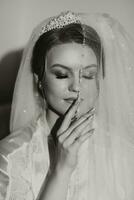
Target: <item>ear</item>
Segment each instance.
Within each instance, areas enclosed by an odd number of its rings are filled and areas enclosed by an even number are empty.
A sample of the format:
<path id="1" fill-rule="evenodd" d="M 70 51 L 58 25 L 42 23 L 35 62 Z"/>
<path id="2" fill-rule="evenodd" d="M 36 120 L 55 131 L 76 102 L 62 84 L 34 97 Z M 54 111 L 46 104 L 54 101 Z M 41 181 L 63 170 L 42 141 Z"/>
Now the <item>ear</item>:
<path id="1" fill-rule="evenodd" d="M 41 81 L 38 81 L 38 88 L 39 94 L 43 97 L 41 98 L 45 99 L 45 93 L 43 85 Z"/>

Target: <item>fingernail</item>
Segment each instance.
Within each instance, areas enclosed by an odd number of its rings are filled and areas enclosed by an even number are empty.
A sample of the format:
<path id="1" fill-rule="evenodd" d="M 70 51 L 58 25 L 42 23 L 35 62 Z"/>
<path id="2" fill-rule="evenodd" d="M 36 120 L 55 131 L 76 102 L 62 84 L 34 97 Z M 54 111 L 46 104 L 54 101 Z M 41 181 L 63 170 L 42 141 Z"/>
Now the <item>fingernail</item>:
<path id="1" fill-rule="evenodd" d="M 73 121 L 77 120 L 77 116 L 75 115 L 74 115 L 71 120 L 72 121 Z"/>
<path id="2" fill-rule="evenodd" d="M 78 103 L 78 98 L 74 100 L 72 105 L 77 105 Z"/>
<path id="3" fill-rule="evenodd" d="M 88 118 L 89 118 L 93 116 L 93 118 L 95 114 L 91 112 L 87 113 L 86 113 L 85 117 Z"/>
<path id="4" fill-rule="evenodd" d="M 95 112 L 95 108 L 91 108 L 93 109 L 88 110 L 86 114 L 90 114 Z"/>
<path id="5" fill-rule="evenodd" d="M 83 101 L 82 97 L 80 100 L 79 97 L 76 101 L 76 105 L 78 105 Z"/>
<path id="6" fill-rule="evenodd" d="M 88 132 L 91 134 L 93 134 L 95 129 L 92 129 Z"/>
<path id="7" fill-rule="evenodd" d="M 94 112 L 95 110 L 94 106 L 93 108 L 88 111 L 90 112 Z"/>
<path id="8" fill-rule="evenodd" d="M 94 114 L 93 114 L 88 117 L 91 121 L 94 117 Z"/>
<path id="9" fill-rule="evenodd" d="M 86 120 L 88 120 L 92 121 L 94 118 L 94 114 L 88 116 L 87 115 Z"/>

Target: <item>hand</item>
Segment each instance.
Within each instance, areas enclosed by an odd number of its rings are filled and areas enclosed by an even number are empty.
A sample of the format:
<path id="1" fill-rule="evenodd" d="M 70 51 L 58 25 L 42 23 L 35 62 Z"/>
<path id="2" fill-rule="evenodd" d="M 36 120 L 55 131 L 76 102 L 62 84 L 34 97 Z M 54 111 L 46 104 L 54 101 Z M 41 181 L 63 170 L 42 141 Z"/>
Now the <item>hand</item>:
<path id="1" fill-rule="evenodd" d="M 92 125 L 94 110 L 92 109 L 82 116 L 77 120 L 71 124 L 71 119 L 74 118 L 75 113 L 79 106 L 80 102 L 77 100 L 71 107 L 67 113 L 66 113 L 61 125 L 60 128 L 57 133 L 58 141 L 57 164 L 56 166 L 59 170 L 64 168 L 65 169 L 69 169 L 71 172 L 74 169 L 77 163 L 77 157 L 78 151 L 82 143 L 90 137 L 94 131 L 94 129 L 92 129 Z"/>

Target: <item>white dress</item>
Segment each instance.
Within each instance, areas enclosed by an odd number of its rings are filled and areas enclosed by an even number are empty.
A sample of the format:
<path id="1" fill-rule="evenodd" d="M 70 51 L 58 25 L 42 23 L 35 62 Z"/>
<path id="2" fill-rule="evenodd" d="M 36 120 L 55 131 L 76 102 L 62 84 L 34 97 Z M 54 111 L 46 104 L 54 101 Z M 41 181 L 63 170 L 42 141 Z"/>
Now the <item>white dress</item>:
<path id="1" fill-rule="evenodd" d="M 95 136 L 86 141 L 80 148 L 77 166 L 70 179 L 68 190 L 67 200 L 134 200 L 134 188 L 133 171 L 134 173 L 133 149 L 126 143 L 117 138 L 111 143 L 109 143 L 107 147 L 97 146 L 97 142 L 94 143 L 95 139 Z M 34 122 L 27 127 L 15 132 L 0 142 L 0 200 L 36 200 L 43 182 L 45 179 L 48 171 L 49 165 L 48 137 L 49 131 L 48 124 L 39 117 L 38 122 Z"/>
<path id="2" fill-rule="evenodd" d="M 44 129 L 40 119 L 37 122 L 32 124 L 28 127 L 15 132 L 10 136 L 1 141 L 0 146 L 0 200 L 35 200 L 39 192 L 40 188 L 47 173 L 49 165 L 49 157 L 47 145 L 47 134 L 46 136 L 47 129 Z"/>

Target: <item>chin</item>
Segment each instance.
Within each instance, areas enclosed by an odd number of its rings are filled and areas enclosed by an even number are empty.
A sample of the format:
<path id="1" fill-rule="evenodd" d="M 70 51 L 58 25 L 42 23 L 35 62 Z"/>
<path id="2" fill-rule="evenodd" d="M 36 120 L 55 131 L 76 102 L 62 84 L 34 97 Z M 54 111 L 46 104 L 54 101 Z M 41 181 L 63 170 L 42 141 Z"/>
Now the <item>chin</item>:
<path id="1" fill-rule="evenodd" d="M 50 110 L 60 117 L 61 116 L 63 116 L 69 108 L 69 105 L 68 107 L 66 106 L 61 105 L 63 106 L 56 106 L 50 105 L 48 106 Z"/>
<path id="2" fill-rule="evenodd" d="M 54 113 L 58 115 L 59 117 L 64 115 L 68 110 L 72 104 L 74 102 L 63 102 L 61 101 L 59 105 L 59 101 L 56 105 L 56 101 L 54 105 L 52 104 L 50 105 L 49 103 L 49 109 L 51 109 Z M 82 106 L 78 107 L 77 112 L 77 116 L 79 117 L 86 113 L 86 112 L 94 107 L 91 102 L 91 104 L 90 104 L 85 101 L 80 105 Z"/>

